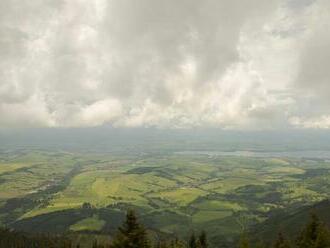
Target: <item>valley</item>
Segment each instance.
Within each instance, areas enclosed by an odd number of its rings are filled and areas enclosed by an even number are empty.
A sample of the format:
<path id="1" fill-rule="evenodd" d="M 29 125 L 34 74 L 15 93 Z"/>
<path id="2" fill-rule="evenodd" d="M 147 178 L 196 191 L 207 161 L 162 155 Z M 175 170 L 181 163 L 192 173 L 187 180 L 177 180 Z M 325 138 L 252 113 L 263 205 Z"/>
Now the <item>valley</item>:
<path id="1" fill-rule="evenodd" d="M 44 150 L 23 150 L 3 151 L 0 158 L 0 223 L 15 229 L 36 232 L 81 233 L 94 233 L 98 234 L 113 233 L 121 222 L 127 209 L 135 209 L 139 214 L 143 223 L 151 230 L 167 235 L 177 235 L 184 238 L 193 230 L 198 231 L 207 230 L 211 242 L 231 243 L 242 233 L 266 221 L 276 214 L 289 213 L 329 198 L 330 190 L 330 161 L 323 157 L 309 158 L 294 156 L 245 156 L 241 155 L 193 152 L 156 154 L 146 153 L 132 155 L 103 153 L 51 152 Z"/>

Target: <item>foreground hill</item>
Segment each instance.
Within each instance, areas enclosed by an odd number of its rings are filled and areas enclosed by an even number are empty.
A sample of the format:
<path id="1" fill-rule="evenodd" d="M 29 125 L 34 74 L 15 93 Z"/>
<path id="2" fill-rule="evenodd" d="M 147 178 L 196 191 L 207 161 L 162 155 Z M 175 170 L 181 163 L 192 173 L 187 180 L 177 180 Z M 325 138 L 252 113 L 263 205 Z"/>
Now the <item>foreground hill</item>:
<path id="1" fill-rule="evenodd" d="M 260 239 L 262 240 L 271 241 L 275 240 L 280 232 L 284 234 L 289 237 L 295 237 L 299 234 L 301 227 L 305 226 L 307 223 L 311 214 L 315 214 L 330 228 L 330 200 L 325 200 L 323 201 L 311 206 L 307 206 L 293 210 L 284 210 L 280 212 L 274 213 L 274 215 L 261 224 L 257 225 L 253 228 L 252 227 L 251 236 L 256 240 Z"/>
<path id="2" fill-rule="evenodd" d="M 211 244 L 209 242 L 207 233 L 203 231 L 197 236 L 193 231 L 187 240 L 181 240 L 176 237 L 154 235 L 139 222 L 137 216 L 133 210 L 128 211 L 125 219 L 114 235 L 109 239 L 101 241 L 99 235 L 89 234 L 85 239 L 80 235 L 73 234 L 69 235 L 55 235 L 54 233 L 46 235 L 40 235 L 28 233 L 18 232 L 6 229 L 0 229 L 0 248 L 35 248 L 39 247 L 56 248 L 131 248 L 207 248 L 211 247 L 224 248 L 248 248 L 252 247 L 265 248 L 330 248 L 330 230 L 324 222 L 315 214 L 310 214 L 309 219 L 304 219 L 306 209 L 304 209 L 292 219 L 292 217 L 289 222 L 293 220 L 298 221 L 290 224 L 291 231 L 298 234 L 292 235 L 285 229 L 281 230 L 277 235 L 276 239 L 265 239 L 261 241 L 250 243 L 252 239 L 247 234 L 243 234 L 240 240 L 229 245 L 218 242 Z M 323 215 L 329 211 L 329 202 L 325 201 L 312 207 L 313 211 L 320 210 Z M 297 226 L 300 221 L 307 222 L 306 225 L 299 227 Z M 288 224 L 278 219 L 278 224 Z M 274 230 L 269 230 L 275 233 L 276 226 Z M 268 228 L 273 227 L 269 224 Z"/>

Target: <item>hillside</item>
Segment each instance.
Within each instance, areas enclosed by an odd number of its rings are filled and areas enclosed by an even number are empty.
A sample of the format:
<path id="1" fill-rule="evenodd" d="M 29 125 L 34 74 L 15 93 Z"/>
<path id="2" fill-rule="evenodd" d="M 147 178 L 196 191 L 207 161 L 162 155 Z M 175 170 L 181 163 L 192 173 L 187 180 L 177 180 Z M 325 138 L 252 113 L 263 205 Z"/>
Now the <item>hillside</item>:
<path id="1" fill-rule="evenodd" d="M 258 240 L 273 241 L 277 236 L 280 231 L 289 237 L 296 237 L 299 233 L 302 227 L 306 225 L 309 219 L 311 214 L 315 213 L 329 228 L 330 226 L 330 200 L 324 200 L 314 205 L 302 207 L 294 210 L 285 210 L 276 213 L 264 222 L 253 227 L 250 233 L 254 240 Z"/>

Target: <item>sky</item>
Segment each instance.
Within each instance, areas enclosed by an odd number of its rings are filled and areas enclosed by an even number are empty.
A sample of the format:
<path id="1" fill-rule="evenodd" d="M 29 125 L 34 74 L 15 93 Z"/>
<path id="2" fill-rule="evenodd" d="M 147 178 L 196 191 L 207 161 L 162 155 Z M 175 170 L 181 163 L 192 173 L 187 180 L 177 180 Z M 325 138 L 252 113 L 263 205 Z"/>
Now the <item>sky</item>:
<path id="1" fill-rule="evenodd" d="M 167 0 L 0 0 L 0 128 L 66 128 L 95 127 L 107 125 L 120 128 L 145 127 L 177 129 L 192 128 L 216 128 L 237 130 L 330 129 L 330 0 Z"/>

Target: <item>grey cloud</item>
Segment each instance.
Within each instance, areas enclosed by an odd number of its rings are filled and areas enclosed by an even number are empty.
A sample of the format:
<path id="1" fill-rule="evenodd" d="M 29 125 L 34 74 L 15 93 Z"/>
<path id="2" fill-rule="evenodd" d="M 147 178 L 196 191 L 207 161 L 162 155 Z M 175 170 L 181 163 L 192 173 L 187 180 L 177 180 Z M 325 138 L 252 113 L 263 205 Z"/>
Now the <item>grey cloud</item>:
<path id="1" fill-rule="evenodd" d="M 142 77 L 148 86 L 155 84 L 154 80 L 160 81 L 164 80 L 164 76 L 180 73 L 178 69 L 186 59 L 192 59 L 196 61 L 196 82 L 192 82 L 199 86 L 210 79 L 220 76 L 229 64 L 238 59 L 237 47 L 240 31 L 246 19 L 251 18 L 261 10 L 267 10 L 275 5 L 270 3 L 266 4 L 262 1 L 251 1 L 248 6 L 240 1 L 157 1 L 145 0 L 134 3 L 124 0 L 117 4 L 108 5 L 106 21 L 104 27 L 105 40 L 109 42 L 110 54 L 112 47 L 119 58 L 118 66 L 123 66 L 130 77 Z M 148 74 L 139 74 L 142 69 L 149 69 Z M 124 80 L 133 83 L 134 79 L 127 79 L 125 74 Z M 159 79 L 153 74 L 161 74 Z M 120 81 L 120 78 L 115 78 L 115 81 Z M 258 12 L 254 7 L 258 5 Z M 150 80 L 146 77 L 150 76 Z"/>
<path id="2" fill-rule="evenodd" d="M 319 97 L 326 95 L 326 97 L 329 97 L 330 87 L 330 72 L 329 68 L 330 60 L 330 26 L 329 22 L 325 23 L 314 32 L 308 40 L 305 45 L 301 55 L 299 75 L 297 79 L 297 83 L 303 87 L 306 88 L 314 93 Z M 328 21 L 330 21 L 330 17 L 329 15 Z"/>
<path id="3" fill-rule="evenodd" d="M 322 128 L 323 123 L 325 128 L 329 128 L 330 88 L 330 72 L 329 68 L 330 58 L 330 18 L 329 11 L 330 5 L 329 1 L 320 0 L 314 2 L 308 13 L 308 22 L 305 23 L 306 35 L 304 38 L 299 58 L 298 67 L 298 73 L 295 82 L 295 87 L 299 96 L 299 108 L 296 112 L 295 123 L 298 126 L 310 128 Z"/>
<path id="4" fill-rule="evenodd" d="M 1 0 L 0 7 L 0 126 L 95 126 L 107 123 L 117 126 L 151 126 L 164 127 L 214 126 L 228 128 L 249 128 L 259 122 L 265 127 L 274 126 L 284 126 L 288 116 L 303 113 L 296 105 L 299 101 L 298 96 L 291 96 L 302 88 L 309 89 L 312 80 L 318 83 L 314 88 L 318 92 L 327 88 L 328 72 L 324 65 L 330 50 L 327 44 L 328 38 L 323 31 L 317 31 L 314 24 L 308 28 L 315 33 L 314 38 L 307 39 L 300 56 L 301 60 L 296 61 L 294 53 L 286 55 L 306 30 L 300 27 L 313 21 L 299 16 L 305 16 L 304 10 L 291 14 L 292 9 L 313 9 L 319 2 L 284 0 L 252 0 L 248 1 L 206 0 L 169 0 L 165 1 L 145 0 L 134 1 L 124 0 L 37 0 L 31 1 Z M 294 60 L 299 67 L 297 83 L 288 85 L 294 74 L 286 75 L 287 69 L 277 63 L 292 65 Z M 272 90 L 284 90 L 287 95 L 271 94 Z M 312 70 L 315 60 L 319 61 L 318 70 Z M 285 20 L 300 19 L 289 26 Z M 298 35 L 291 30 L 299 30 Z M 280 15 L 289 15 L 285 19 Z"/>
<path id="5" fill-rule="evenodd" d="M 288 2 L 288 6 L 289 6 L 294 9 L 298 9 L 299 10 L 308 6 L 315 2 L 317 0 L 289 0 Z"/>

